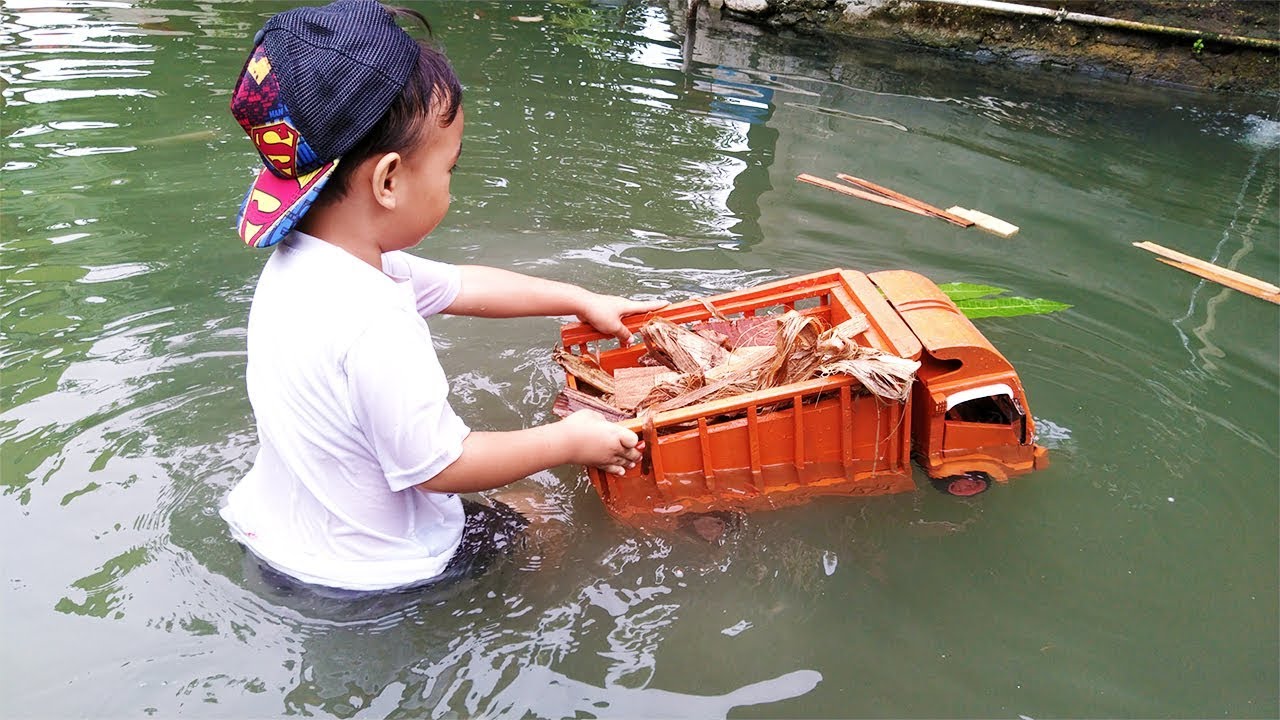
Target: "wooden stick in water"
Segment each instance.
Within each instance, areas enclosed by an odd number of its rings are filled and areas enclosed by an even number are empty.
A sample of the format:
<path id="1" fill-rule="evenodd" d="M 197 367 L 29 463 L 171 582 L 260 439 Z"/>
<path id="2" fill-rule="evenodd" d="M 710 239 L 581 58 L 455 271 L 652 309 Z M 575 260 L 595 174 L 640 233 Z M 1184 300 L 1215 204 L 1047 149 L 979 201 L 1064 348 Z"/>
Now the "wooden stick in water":
<path id="1" fill-rule="evenodd" d="M 1132 245 L 1161 256 L 1160 262 L 1176 267 L 1185 271 L 1228 287 L 1276 304 L 1280 304 L 1280 287 L 1226 268 L 1221 267 L 1151 242 L 1136 242 Z"/>
<path id="2" fill-rule="evenodd" d="M 900 201 L 885 197 L 806 174 L 797 175 L 797 180 L 837 192 L 927 217 L 933 217 L 930 213 L 924 210 Z"/>
<path id="3" fill-rule="evenodd" d="M 860 178 L 842 173 L 838 173 L 837 178 L 892 199 L 912 205 L 940 218 L 962 227 L 968 227 L 974 225 L 972 221 L 936 207 L 924 202 L 896 192 L 890 189 Z"/>

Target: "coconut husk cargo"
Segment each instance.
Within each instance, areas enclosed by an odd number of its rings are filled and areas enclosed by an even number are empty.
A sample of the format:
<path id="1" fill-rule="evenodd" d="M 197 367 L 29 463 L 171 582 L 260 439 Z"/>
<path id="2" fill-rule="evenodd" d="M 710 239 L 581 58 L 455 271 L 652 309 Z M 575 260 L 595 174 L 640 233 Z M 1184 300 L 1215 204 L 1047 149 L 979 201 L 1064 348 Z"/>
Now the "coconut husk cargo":
<path id="1" fill-rule="evenodd" d="M 617 421 L 633 417 L 635 413 L 622 410 L 614 406 L 604 397 L 597 397 L 573 388 L 564 388 L 557 397 L 553 406 L 553 413 L 562 418 L 581 410 L 587 409 L 597 411 L 611 421 Z"/>
<path id="2" fill-rule="evenodd" d="M 579 380 L 597 389 L 603 394 L 610 395 L 614 394 L 615 389 L 613 376 L 601 368 L 586 356 L 570 353 L 562 348 L 557 348 L 554 354 L 555 361 L 571 374 Z"/>
<path id="3" fill-rule="evenodd" d="M 748 316 L 736 319 L 719 318 L 691 324 L 689 327 L 696 332 L 709 337 L 713 334 L 723 339 L 719 343 L 732 350 L 740 347 L 774 345 L 780 316 L 772 315 L 761 316 Z"/>
<path id="4" fill-rule="evenodd" d="M 625 368 L 618 368 L 614 374 L 615 391 L 613 404 L 619 409 L 633 412 L 657 386 L 677 381 L 682 375 L 662 365 Z"/>
<path id="5" fill-rule="evenodd" d="M 639 329 L 651 356 L 670 369 L 683 373 L 693 373 L 704 372 L 724 362 L 727 352 L 724 347 L 712 339 L 694 332 L 663 318 L 654 318 Z"/>
<path id="6" fill-rule="evenodd" d="M 821 359 L 816 355 L 816 348 L 821 332 L 822 322 L 817 318 L 792 311 L 782 316 L 775 338 L 776 352 L 763 373 L 761 388 L 770 388 L 810 378 Z"/>
<path id="7" fill-rule="evenodd" d="M 558 348 L 554 358 L 570 374 L 600 394 L 555 404 L 557 414 L 567 414 L 573 408 L 603 405 L 625 417 L 637 417 L 835 374 L 848 374 L 858 379 L 869 393 L 898 402 L 905 401 L 920 363 L 857 344 L 857 338 L 870 327 L 866 317 L 858 314 L 832 328 L 815 315 L 792 310 L 781 315 L 715 319 L 682 326 L 658 317 L 640 327 L 646 353 L 637 360 L 639 367 L 620 368 L 611 376 L 588 358 Z"/>

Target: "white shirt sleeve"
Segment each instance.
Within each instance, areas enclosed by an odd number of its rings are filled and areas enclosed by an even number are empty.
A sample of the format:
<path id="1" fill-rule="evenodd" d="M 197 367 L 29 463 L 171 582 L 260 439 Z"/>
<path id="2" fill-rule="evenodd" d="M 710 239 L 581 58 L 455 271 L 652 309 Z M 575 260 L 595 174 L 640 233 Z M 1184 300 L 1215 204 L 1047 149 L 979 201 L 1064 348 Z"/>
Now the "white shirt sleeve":
<path id="1" fill-rule="evenodd" d="M 440 313 L 456 299 L 461 287 L 461 269 L 454 265 L 418 257 L 402 251 L 393 251 L 382 255 L 384 272 L 394 277 L 406 278 L 411 282 L 419 314 L 424 317 Z"/>
<path id="2" fill-rule="evenodd" d="M 423 319 L 414 317 L 406 310 L 379 319 L 364 332 L 347 352 L 345 366 L 350 404 L 355 417 L 381 467 L 391 491 L 400 491 L 431 479 L 461 456 L 463 441 L 471 431 L 453 411 L 448 401 L 448 382 L 436 356 L 429 331 Z"/>

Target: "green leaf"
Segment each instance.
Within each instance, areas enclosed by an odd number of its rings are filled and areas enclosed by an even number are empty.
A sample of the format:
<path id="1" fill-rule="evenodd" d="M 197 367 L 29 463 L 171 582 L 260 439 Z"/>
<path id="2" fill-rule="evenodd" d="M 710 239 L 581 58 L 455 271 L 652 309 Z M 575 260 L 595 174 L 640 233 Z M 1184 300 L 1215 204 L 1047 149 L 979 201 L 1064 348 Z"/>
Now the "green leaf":
<path id="1" fill-rule="evenodd" d="M 990 317 L 1012 317 L 1024 315 L 1051 313 L 1070 308 L 1071 305 L 1041 298 L 1033 299 L 1016 297 L 1006 298 L 973 299 L 957 302 L 957 307 L 970 319 Z"/>
<path id="2" fill-rule="evenodd" d="M 958 303 L 968 300 L 1006 293 L 1006 289 L 985 285 L 981 285 L 959 282 L 939 284 L 938 288 L 954 302 Z"/>
<path id="3" fill-rule="evenodd" d="M 939 284 L 939 289 L 950 298 L 969 319 L 992 317 L 1013 317 L 1023 315 L 1051 313 L 1069 308 L 1070 305 L 1045 299 L 1031 299 L 1019 297 L 990 297 L 1005 294 L 1007 290 L 999 287 L 959 282 Z"/>

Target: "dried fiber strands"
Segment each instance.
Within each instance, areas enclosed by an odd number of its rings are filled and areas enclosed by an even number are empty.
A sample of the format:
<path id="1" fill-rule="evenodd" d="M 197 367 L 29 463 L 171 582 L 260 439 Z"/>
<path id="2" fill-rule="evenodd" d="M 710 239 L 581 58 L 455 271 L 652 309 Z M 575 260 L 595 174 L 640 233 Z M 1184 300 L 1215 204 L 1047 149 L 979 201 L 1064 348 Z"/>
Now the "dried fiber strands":
<path id="1" fill-rule="evenodd" d="M 920 362 L 901 358 L 876 349 L 860 347 L 852 357 L 846 357 L 823 363 L 817 369 L 817 376 L 827 376 L 837 374 L 845 374 L 853 376 L 870 392 L 880 397 L 901 402 L 908 399 Z"/>
<path id="2" fill-rule="evenodd" d="M 649 354 L 667 367 L 682 373 L 694 373 L 703 372 L 723 362 L 727 352 L 722 346 L 710 339 L 669 321 L 664 318 L 654 318 L 640 328 L 640 332 L 648 349 Z"/>
<path id="3" fill-rule="evenodd" d="M 641 414 L 660 412 L 693 404 L 734 396 L 761 389 L 760 375 L 776 353 L 776 348 L 751 346 L 740 348 L 728 354 L 725 362 L 701 374 L 686 374 L 681 376 L 681 382 L 659 385 L 637 406 Z"/>
<path id="4" fill-rule="evenodd" d="M 815 374 L 822 377 L 837 374 L 848 374 L 859 380 L 868 391 L 880 397 L 904 402 L 909 394 L 920 362 L 900 358 L 876 349 L 857 345 L 855 338 L 867 330 L 870 325 L 864 315 L 846 321 L 824 333 L 819 339 L 816 350 L 822 361 Z"/>
<path id="5" fill-rule="evenodd" d="M 695 330 L 690 330 L 663 319 L 655 319 L 641 328 L 649 354 L 668 366 L 681 371 L 682 375 L 678 382 L 669 381 L 656 385 L 637 407 L 640 414 L 658 412 L 753 391 L 761 388 L 759 380 L 763 368 L 775 353 L 774 347 L 740 347 L 729 351 L 713 339 L 722 336 L 721 343 L 740 342 L 745 336 L 736 326 L 739 321 L 718 320 L 695 324 Z M 755 332 L 766 325 L 754 317 L 746 328 Z M 769 320 L 773 328 L 777 326 L 776 320 Z"/>
<path id="6" fill-rule="evenodd" d="M 762 315 L 760 316 L 748 316 L 734 320 L 724 319 L 716 319 L 690 324 L 688 328 L 708 338 L 721 337 L 717 342 L 729 350 L 747 346 L 761 346 L 774 344 L 780 320 L 778 315 Z"/>
<path id="7" fill-rule="evenodd" d="M 663 376 L 653 384 L 645 395 L 636 405 L 634 409 L 638 415 L 643 414 L 644 409 L 654 407 L 683 396 L 701 387 L 703 383 L 701 376 L 697 374 L 689 374 L 671 373 L 671 377 Z"/>
<path id="8" fill-rule="evenodd" d="M 869 321 L 862 315 L 852 318 L 823 333 L 816 342 L 815 351 L 820 360 L 814 376 L 827 376 L 837 374 L 847 374 L 857 378 L 868 391 L 880 397 L 904 402 L 909 395 L 919 363 L 892 355 L 877 349 L 858 345 L 855 338 L 869 328 Z"/>
<path id="9" fill-rule="evenodd" d="M 901 402 L 907 398 L 920 363 L 857 344 L 857 338 L 870 327 L 866 316 L 857 315 L 831 328 L 820 317 L 793 310 L 780 316 L 750 316 L 734 320 L 721 318 L 680 326 L 660 317 L 639 328 L 648 352 L 638 360 L 640 367 L 619 368 L 611 375 L 584 357 L 558 349 L 555 359 L 573 376 L 604 394 L 601 398 L 589 395 L 571 405 L 557 401 L 557 411 L 571 407 L 593 407 L 604 404 L 628 417 L 637 417 L 835 374 L 853 375 L 871 394 Z"/>
<path id="10" fill-rule="evenodd" d="M 811 378 L 821 360 L 815 351 L 824 326 L 820 319 L 794 311 L 790 311 L 782 316 L 775 338 L 776 353 L 763 374 L 762 390 Z"/>
<path id="11" fill-rule="evenodd" d="M 664 366 L 621 367 L 614 372 L 615 388 L 614 403 L 619 409 L 634 412 L 657 387 L 664 387 L 681 381 L 682 375 Z"/>
<path id="12" fill-rule="evenodd" d="M 777 353 L 777 348 L 771 345 L 765 346 L 742 346 L 730 352 L 723 363 L 707 371 L 704 376 L 708 382 L 719 380 L 728 377 L 736 377 L 759 387 L 759 379 L 764 369 L 770 365 Z"/>
<path id="13" fill-rule="evenodd" d="M 839 357 L 853 352 L 858 346 L 855 339 L 869 328 L 869 322 L 864 315 L 859 315 L 841 323 L 822 335 L 817 344 L 816 350 L 825 357 Z"/>
<path id="14" fill-rule="evenodd" d="M 688 376 L 692 387 L 678 394 L 657 402 L 650 402 L 651 398 L 657 400 L 667 389 L 661 386 L 655 388 L 655 393 L 645 399 L 637 413 L 638 417 L 683 407 L 700 402 L 707 402 L 721 398 L 739 395 L 756 389 L 749 384 L 745 384 L 732 377 L 724 378 L 708 383 L 694 376 Z"/>

